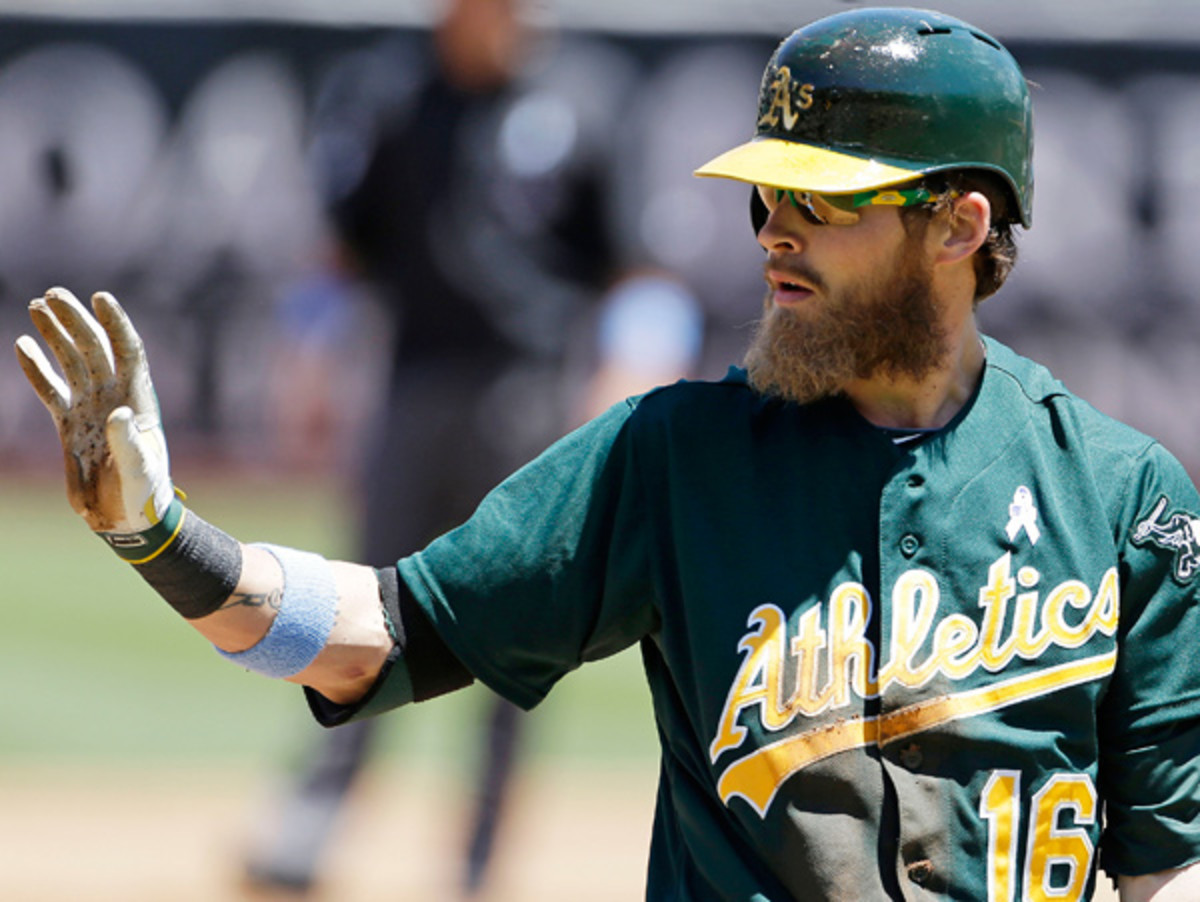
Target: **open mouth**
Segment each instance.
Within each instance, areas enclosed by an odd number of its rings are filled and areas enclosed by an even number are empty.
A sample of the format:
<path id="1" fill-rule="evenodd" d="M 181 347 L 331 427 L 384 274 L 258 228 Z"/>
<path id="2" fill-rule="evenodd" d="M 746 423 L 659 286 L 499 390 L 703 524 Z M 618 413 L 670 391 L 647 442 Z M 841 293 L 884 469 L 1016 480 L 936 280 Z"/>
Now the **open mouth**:
<path id="1" fill-rule="evenodd" d="M 788 279 L 779 278 L 774 280 L 774 287 L 777 292 L 792 294 L 802 293 L 805 294 L 810 294 L 814 291 L 809 284 Z"/>
<path id="2" fill-rule="evenodd" d="M 795 292 L 813 292 L 812 281 L 804 278 L 804 274 L 783 267 L 765 269 L 765 273 L 768 283 L 778 291 Z"/>
<path id="3" fill-rule="evenodd" d="M 793 304 L 802 302 L 815 295 L 814 281 L 798 268 L 783 265 L 775 266 L 768 266 L 763 269 L 767 283 L 777 304 Z"/>

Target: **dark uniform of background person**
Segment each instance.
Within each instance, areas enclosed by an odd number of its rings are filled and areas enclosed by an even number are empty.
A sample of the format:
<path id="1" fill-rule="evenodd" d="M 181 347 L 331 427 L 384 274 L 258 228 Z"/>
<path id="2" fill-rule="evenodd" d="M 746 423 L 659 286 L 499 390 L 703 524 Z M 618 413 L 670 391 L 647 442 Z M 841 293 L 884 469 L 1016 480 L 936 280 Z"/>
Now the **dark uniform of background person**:
<path id="1" fill-rule="evenodd" d="M 616 268 L 606 208 L 607 147 L 629 63 L 615 48 L 591 40 L 536 36 L 523 20 L 519 0 L 454 0 L 427 42 L 402 35 L 347 55 L 325 75 L 318 95 L 312 155 L 334 234 L 318 255 L 327 267 L 282 301 L 281 320 L 313 332 L 339 320 L 338 306 L 364 281 L 387 311 L 392 340 L 383 408 L 370 418 L 359 489 L 362 512 L 358 559 L 384 567 L 467 518 L 487 490 L 567 428 L 572 400 L 564 382 L 572 347 L 589 348 L 586 323 Z M 249 884 L 305 892 L 317 883 L 322 856 L 351 787 L 368 759 L 377 723 L 364 721 L 318 734 L 287 791 L 261 824 L 245 865 Z M 482 884 L 517 747 L 520 711 L 496 697 L 488 710 L 476 806 L 465 854 L 464 885 L 471 892 Z M 313 396 L 310 385 L 285 380 L 281 405 L 293 422 L 304 422 L 303 409 L 339 399 Z"/>

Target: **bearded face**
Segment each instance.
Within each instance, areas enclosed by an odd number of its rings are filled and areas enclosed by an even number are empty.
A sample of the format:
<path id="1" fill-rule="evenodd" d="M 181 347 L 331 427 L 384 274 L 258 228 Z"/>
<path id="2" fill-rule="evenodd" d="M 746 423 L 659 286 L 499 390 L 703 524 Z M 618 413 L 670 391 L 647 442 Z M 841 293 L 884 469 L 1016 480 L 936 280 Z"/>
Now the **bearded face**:
<path id="1" fill-rule="evenodd" d="M 751 385 L 760 393 L 803 404 L 841 393 L 852 380 L 876 377 L 920 379 L 936 369 L 949 353 L 947 336 L 932 288 L 932 267 L 926 264 L 921 244 L 911 238 L 903 243 L 890 265 L 835 290 L 804 264 L 792 264 L 792 271 L 818 290 L 814 297 L 798 307 L 775 306 L 769 292 L 764 311 L 744 361 Z"/>

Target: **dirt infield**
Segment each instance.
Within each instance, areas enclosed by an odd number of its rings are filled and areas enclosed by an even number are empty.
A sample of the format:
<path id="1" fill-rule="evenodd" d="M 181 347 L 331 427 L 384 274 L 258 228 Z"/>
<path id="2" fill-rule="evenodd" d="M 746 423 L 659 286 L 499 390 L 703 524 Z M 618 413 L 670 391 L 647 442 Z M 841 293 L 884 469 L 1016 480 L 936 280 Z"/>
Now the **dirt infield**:
<path id="1" fill-rule="evenodd" d="M 22 766 L 0 770 L 0 859 L 3 863 L 3 898 L 15 902 L 240 902 L 265 899 L 240 887 L 239 857 L 261 789 L 254 774 L 134 772 Z M 478 902 L 546 902 L 564 899 L 593 902 L 641 899 L 653 797 L 653 777 L 590 773 L 582 780 L 569 774 L 540 771 L 519 782 L 509 818 L 499 838 L 494 878 Z M 466 814 L 463 793 L 436 775 L 383 771 L 365 781 L 328 861 L 328 880 L 318 898 L 338 902 L 458 899 L 459 852 Z"/>

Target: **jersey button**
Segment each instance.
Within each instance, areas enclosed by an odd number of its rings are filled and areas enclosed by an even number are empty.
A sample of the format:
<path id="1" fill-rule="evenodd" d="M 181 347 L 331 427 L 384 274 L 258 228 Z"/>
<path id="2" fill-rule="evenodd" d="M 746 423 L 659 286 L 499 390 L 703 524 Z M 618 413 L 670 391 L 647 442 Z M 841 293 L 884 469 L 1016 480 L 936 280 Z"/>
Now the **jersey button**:
<path id="1" fill-rule="evenodd" d="M 899 547 L 901 552 L 905 557 L 910 558 L 919 550 L 921 542 L 916 535 L 910 533 L 904 535 L 900 540 Z"/>
<path id="2" fill-rule="evenodd" d="M 923 762 L 923 754 L 919 745 L 914 742 L 905 747 L 900 751 L 899 758 L 902 765 L 906 768 L 913 770 L 920 767 Z"/>
<path id="3" fill-rule="evenodd" d="M 920 860 L 907 865 L 907 874 L 909 879 L 913 882 L 922 886 L 928 883 L 933 875 L 933 868 L 932 863 L 928 860 Z"/>

